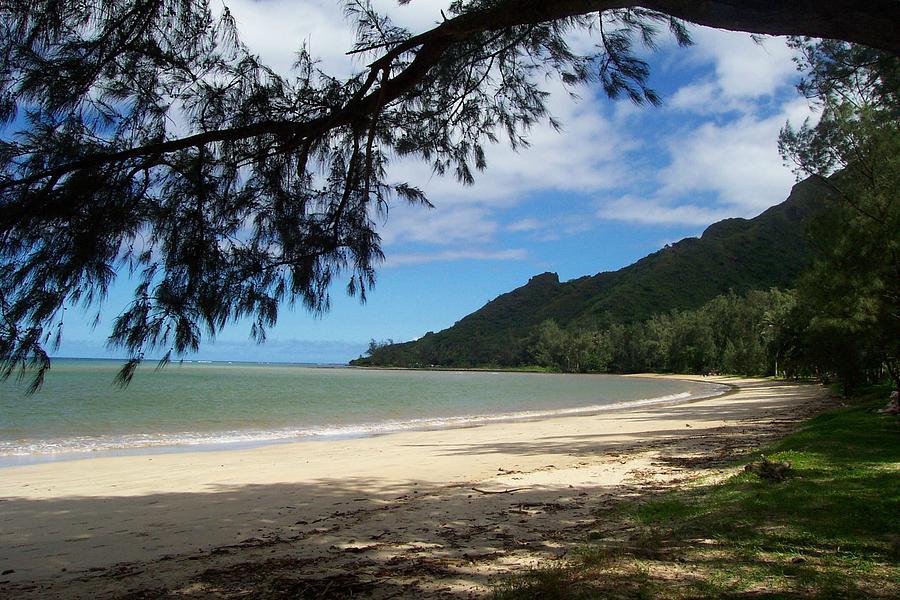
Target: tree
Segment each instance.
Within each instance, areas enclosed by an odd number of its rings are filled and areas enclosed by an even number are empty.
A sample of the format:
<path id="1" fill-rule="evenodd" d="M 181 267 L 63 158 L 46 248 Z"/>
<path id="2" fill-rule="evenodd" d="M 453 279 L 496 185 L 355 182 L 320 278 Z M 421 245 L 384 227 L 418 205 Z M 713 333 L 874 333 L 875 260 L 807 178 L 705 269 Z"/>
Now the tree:
<path id="1" fill-rule="evenodd" d="M 527 351 L 530 358 L 530 363 L 560 371 L 568 371 L 567 351 L 569 351 L 571 339 L 553 320 L 546 320 L 536 328 L 526 345 Z"/>
<path id="2" fill-rule="evenodd" d="M 806 366 L 802 357 L 806 354 L 803 330 L 806 320 L 797 314 L 797 304 L 795 291 L 782 292 L 778 290 L 770 290 L 770 302 L 764 311 L 760 324 L 762 339 L 765 345 L 767 361 L 772 361 L 767 366 L 767 371 L 772 373 L 777 377 L 782 374 L 786 378 L 793 378 L 802 375 Z"/>
<path id="3" fill-rule="evenodd" d="M 682 44 L 690 43 L 683 21 L 756 33 L 799 34 L 845 39 L 897 52 L 900 6 L 893 0 L 831 0 L 819 3 L 716 0 L 711 2 L 576 0 L 453 0 L 443 23 L 417 36 L 392 24 L 365 0 L 349 0 L 347 10 L 357 27 L 356 53 L 373 57 L 366 70 L 342 81 L 321 72 L 307 51 L 300 49 L 293 80 L 274 73 L 242 46 L 228 10 L 214 17 L 207 0 L 5 0 L 0 3 L 0 116 L 8 126 L 0 146 L 0 354 L 4 377 L 29 364 L 38 367 L 35 388 L 49 363 L 44 346 L 61 332 L 65 303 L 95 306 L 120 267 L 139 278 L 132 303 L 116 320 L 109 341 L 132 355 L 119 376 L 126 383 L 147 349 L 168 349 L 164 358 L 197 349 L 204 333 L 211 337 L 230 321 L 251 317 L 253 335 L 261 341 L 284 301 L 299 302 L 314 313 L 328 310 L 328 289 L 337 273 L 349 272 L 348 292 L 365 297 L 382 254 L 373 218 L 395 197 L 424 206 L 429 202 L 414 185 L 384 181 L 389 155 L 413 155 L 467 183 L 485 164 L 483 145 L 505 135 L 513 146 L 526 146 L 528 128 L 547 116 L 539 75 L 552 72 L 569 85 L 597 81 L 610 96 L 657 104 L 659 98 L 647 84 L 648 68 L 630 51 L 636 42 L 653 47 L 661 24 Z M 595 52 L 580 56 L 566 43 L 567 35 L 577 30 L 591 30 L 599 41 Z"/>
<path id="4" fill-rule="evenodd" d="M 818 260 L 799 286 L 798 313 L 805 315 L 808 359 L 820 368 L 838 375 L 847 394 L 862 380 L 877 379 L 885 368 L 900 391 L 900 263 L 900 204 L 897 197 L 900 183 L 900 60 L 896 55 L 835 41 L 793 40 L 802 53 L 799 65 L 806 75 L 799 88 L 822 109 L 821 119 L 815 126 L 785 127 L 779 141 L 784 157 L 794 162 L 799 176 L 816 175 L 830 187 L 832 209 L 821 214 L 811 234 L 818 248 Z"/>
<path id="5" fill-rule="evenodd" d="M 368 347 L 366 353 L 367 356 L 372 356 L 379 352 L 382 348 L 393 345 L 395 340 L 389 339 L 385 341 L 377 341 L 372 337 L 369 342 Z"/>

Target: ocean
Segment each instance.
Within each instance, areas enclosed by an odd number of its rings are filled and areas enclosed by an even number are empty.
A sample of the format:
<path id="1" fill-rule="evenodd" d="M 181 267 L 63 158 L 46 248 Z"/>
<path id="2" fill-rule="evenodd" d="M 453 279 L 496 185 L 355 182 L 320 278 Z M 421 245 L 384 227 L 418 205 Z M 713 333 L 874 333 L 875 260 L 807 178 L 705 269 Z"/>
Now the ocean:
<path id="1" fill-rule="evenodd" d="M 374 435 L 414 429 L 460 428 L 496 422 L 623 410 L 649 404 L 682 402 L 723 393 L 727 387 L 710 383 L 600 375 L 573 375 L 455 371 L 375 370 L 301 365 L 204 362 L 173 363 L 157 372 L 152 364 L 140 368 L 126 390 L 115 386 L 112 380 L 122 361 L 106 360 L 55 359 L 42 389 L 32 397 L 24 394 L 25 385 L 11 380 L 0 384 L 0 466 L 95 456 L 99 453 L 147 453 L 239 447 L 289 441 Z"/>

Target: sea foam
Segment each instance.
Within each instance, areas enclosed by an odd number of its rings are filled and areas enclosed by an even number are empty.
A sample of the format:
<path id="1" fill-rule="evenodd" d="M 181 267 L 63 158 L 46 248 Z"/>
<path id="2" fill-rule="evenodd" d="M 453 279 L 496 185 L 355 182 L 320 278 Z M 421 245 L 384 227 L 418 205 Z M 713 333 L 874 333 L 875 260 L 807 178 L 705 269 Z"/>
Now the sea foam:
<path id="1" fill-rule="evenodd" d="M 202 432 L 185 431 L 179 432 L 140 433 L 64 437 L 49 439 L 30 439 L 0 440 L 0 465 L 18 464 L 58 458 L 83 458 L 88 453 L 148 452 L 213 449 L 253 446 L 294 441 L 323 440 L 381 435 L 406 431 L 446 429 L 474 427 L 493 423 L 588 415 L 611 411 L 631 410 L 643 407 L 678 403 L 721 395 L 727 391 L 728 387 L 711 385 L 702 393 L 686 392 L 615 403 L 543 410 L 533 410 L 499 413 L 391 420 L 353 424 L 329 424 L 306 427 L 293 427 Z M 15 458 L 31 457 L 27 462 Z"/>

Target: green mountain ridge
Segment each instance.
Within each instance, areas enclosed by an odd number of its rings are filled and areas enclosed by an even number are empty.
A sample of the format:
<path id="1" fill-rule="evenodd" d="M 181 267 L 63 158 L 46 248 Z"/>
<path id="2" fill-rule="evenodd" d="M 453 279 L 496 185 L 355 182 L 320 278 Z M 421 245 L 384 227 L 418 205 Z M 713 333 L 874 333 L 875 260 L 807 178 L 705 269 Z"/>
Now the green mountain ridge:
<path id="1" fill-rule="evenodd" d="M 588 328 L 599 329 L 618 323 L 630 323 L 675 310 L 696 309 L 713 298 L 732 290 L 740 294 L 754 289 L 789 288 L 810 263 L 811 253 L 806 240 L 806 223 L 827 192 L 826 186 L 817 180 L 807 179 L 795 185 L 786 200 L 751 219 L 731 218 L 710 225 L 699 238 L 686 238 L 621 269 L 561 282 L 556 273 L 549 272 L 534 276 L 525 285 L 500 296 L 443 331 L 428 334 L 415 341 L 383 346 L 369 356 L 352 362 L 356 365 L 389 366 L 429 366 L 468 367 L 490 365 L 515 366 L 520 343 L 542 322 L 551 319 L 564 329 Z"/>

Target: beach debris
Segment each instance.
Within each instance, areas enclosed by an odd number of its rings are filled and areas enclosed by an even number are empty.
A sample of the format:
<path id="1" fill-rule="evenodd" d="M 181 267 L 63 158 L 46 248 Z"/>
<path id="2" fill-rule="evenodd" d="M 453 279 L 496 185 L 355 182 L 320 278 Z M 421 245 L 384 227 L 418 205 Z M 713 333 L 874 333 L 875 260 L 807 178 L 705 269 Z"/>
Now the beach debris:
<path id="1" fill-rule="evenodd" d="M 149 588 L 129 590 L 126 594 L 117 596 L 122 600 L 147 600 L 161 598 L 167 596 L 170 590 L 164 587 L 155 587 L 153 588 Z"/>
<path id="2" fill-rule="evenodd" d="M 528 489 L 525 487 L 521 487 L 495 491 L 479 489 L 479 488 L 472 487 L 471 489 L 476 492 L 486 495 L 501 494 L 507 494 Z"/>
<path id="3" fill-rule="evenodd" d="M 892 414 L 896 415 L 900 414 L 900 393 L 895 390 L 890 394 L 890 398 L 888 404 L 884 408 L 877 411 L 878 413 L 887 414 Z"/>
<path id="4" fill-rule="evenodd" d="M 769 460 L 765 456 L 761 456 L 761 460 L 745 465 L 744 472 L 753 473 L 762 478 L 777 481 L 783 481 L 791 471 L 791 464 L 788 462 L 774 462 Z"/>
<path id="5" fill-rule="evenodd" d="M 524 472 L 520 470 L 510 469 L 506 469 L 502 467 L 500 467 L 497 471 L 506 475 L 522 474 Z"/>
<path id="6" fill-rule="evenodd" d="M 340 545 L 331 545 L 329 548 L 330 551 L 347 553 L 363 553 L 378 547 L 378 544 L 362 545 L 342 544 Z"/>

